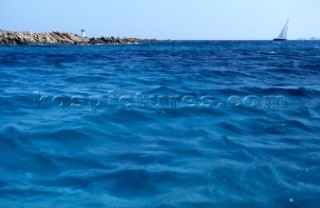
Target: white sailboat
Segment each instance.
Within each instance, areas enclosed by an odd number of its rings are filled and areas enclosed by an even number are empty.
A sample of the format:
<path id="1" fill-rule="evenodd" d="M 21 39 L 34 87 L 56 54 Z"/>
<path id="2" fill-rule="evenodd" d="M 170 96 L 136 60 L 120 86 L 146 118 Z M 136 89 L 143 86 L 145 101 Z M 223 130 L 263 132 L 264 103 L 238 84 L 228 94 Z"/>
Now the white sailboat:
<path id="1" fill-rule="evenodd" d="M 275 41 L 287 41 L 287 36 L 289 21 L 289 19 L 288 19 L 283 29 L 279 35 L 278 37 L 273 39 Z"/>

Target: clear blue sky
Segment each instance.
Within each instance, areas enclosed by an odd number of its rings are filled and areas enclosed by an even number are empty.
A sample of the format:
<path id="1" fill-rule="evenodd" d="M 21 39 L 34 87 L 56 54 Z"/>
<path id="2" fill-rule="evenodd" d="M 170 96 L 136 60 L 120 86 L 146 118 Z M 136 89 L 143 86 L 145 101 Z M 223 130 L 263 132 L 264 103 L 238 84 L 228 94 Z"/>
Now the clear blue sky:
<path id="1" fill-rule="evenodd" d="M 41 32 L 56 31 L 68 31 L 79 34 L 81 28 L 87 29 L 87 36 L 111 36 L 168 39 L 205 39 L 210 40 L 233 39 L 271 39 L 279 34 L 287 18 L 290 17 L 288 39 L 320 37 L 320 0 L 165 0 L 65 0 L 0 0 L 0 29 L 5 30 Z"/>

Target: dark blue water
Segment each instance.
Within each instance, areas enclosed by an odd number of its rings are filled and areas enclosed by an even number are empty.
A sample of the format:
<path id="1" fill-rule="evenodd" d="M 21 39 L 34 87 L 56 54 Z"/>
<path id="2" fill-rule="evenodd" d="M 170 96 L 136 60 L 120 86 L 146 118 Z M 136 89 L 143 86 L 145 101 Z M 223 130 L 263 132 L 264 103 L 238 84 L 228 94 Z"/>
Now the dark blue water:
<path id="1" fill-rule="evenodd" d="M 152 44 L 105 46 L 0 46 L 0 207 L 140 207 L 171 207 L 319 207 L 320 188 L 320 42 L 289 42 L 280 44 L 271 42 L 173 42 Z"/>

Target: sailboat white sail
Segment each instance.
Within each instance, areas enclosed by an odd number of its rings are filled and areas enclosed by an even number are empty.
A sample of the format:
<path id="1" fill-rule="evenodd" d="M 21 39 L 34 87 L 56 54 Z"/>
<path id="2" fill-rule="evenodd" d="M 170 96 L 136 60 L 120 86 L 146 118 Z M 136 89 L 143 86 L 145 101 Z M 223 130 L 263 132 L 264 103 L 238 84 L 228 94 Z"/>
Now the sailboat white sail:
<path id="1" fill-rule="evenodd" d="M 287 41 L 287 35 L 289 23 L 289 19 L 288 19 L 283 29 L 277 38 L 274 39 L 274 41 Z"/>

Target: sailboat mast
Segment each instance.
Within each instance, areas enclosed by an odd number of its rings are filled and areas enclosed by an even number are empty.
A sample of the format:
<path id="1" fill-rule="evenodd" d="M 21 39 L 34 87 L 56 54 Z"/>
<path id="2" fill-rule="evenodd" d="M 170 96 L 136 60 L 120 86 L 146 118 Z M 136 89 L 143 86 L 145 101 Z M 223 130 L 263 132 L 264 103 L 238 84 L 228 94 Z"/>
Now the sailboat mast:
<path id="1" fill-rule="evenodd" d="M 284 38 L 287 39 L 287 34 L 288 30 L 289 18 L 286 23 L 285 29 Z"/>
<path id="2" fill-rule="evenodd" d="M 287 33 L 288 31 L 289 17 L 284 27 L 278 37 L 279 38 L 273 39 L 276 40 L 287 40 Z"/>

